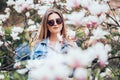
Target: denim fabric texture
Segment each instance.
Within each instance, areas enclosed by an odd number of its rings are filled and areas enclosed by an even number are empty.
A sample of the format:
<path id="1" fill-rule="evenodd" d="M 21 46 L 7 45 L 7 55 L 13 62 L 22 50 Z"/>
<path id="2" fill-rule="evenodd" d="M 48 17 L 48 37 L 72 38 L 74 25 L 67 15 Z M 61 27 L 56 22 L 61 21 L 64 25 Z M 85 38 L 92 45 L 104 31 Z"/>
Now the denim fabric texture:
<path id="1" fill-rule="evenodd" d="M 32 60 L 36 59 L 40 59 L 45 58 L 48 53 L 48 51 L 50 47 L 48 46 L 49 40 L 49 38 L 48 38 L 44 40 L 39 42 L 40 43 L 36 44 L 31 54 L 31 58 Z M 67 54 L 67 50 L 70 48 L 70 44 L 66 41 L 65 40 L 62 46 L 58 46 L 55 48 L 60 47 L 60 49 L 61 53 L 66 54 Z"/>

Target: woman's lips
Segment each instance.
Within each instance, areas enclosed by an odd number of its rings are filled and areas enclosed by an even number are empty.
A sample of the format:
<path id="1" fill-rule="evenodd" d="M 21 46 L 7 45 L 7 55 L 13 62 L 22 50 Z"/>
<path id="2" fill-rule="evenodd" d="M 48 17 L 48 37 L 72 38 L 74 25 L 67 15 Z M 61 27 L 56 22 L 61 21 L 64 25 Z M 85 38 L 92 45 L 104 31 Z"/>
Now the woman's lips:
<path id="1" fill-rule="evenodd" d="M 60 27 L 53 27 L 53 29 L 58 29 Z"/>

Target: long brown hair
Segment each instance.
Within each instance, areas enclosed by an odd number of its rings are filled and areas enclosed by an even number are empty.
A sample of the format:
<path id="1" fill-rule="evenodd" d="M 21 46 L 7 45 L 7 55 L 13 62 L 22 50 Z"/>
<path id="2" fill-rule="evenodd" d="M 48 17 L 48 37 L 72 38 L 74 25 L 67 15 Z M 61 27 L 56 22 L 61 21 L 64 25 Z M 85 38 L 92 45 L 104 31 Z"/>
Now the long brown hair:
<path id="1" fill-rule="evenodd" d="M 38 40 L 42 40 L 45 39 L 50 36 L 50 32 L 47 28 L 47 20 L 50 14 L 55 13 L 56 13 L 60 16 L 63 21 L 62 25 L 63 23 L 61 33 L 61 36 L 62 34 L 64 39 L 66 36 L 66 29 L 63 16 L 61 11 L 55 8 L 51 8 L 47 10 L 44 15 L 42 19 L 41 27 L 40 32 L 40 34 L 38 36 Z"/>

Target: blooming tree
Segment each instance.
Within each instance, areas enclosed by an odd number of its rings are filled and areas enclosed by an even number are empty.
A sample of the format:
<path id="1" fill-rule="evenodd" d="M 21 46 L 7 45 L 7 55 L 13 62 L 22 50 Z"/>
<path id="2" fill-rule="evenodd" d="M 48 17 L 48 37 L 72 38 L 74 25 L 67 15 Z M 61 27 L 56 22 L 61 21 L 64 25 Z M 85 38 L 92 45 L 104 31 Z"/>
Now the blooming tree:
<path id="1" fill-rule="evenodd" d="M 68 78 L 74 78 L 78 80 L 83 80 L 102 79 L 108 77 L 112 77 L 112 72 L 109 68 L 111 58 L 112 59 L 117 57 L 116 62 L 119 62 L 120 47 L 120 18 L 119 13 L 120 15 L 120 9 L 118 8 L 112 8 L 109 3 L 111 1 L 107 0 L 35 0 L 10 0 L 6 1 L 7 6 L 4 12 L 6 14 L 0 14 L 0 62 L 1 60 L 0 70 L 7 70 L 5 71 L 13 70 L 13 71 L 17 69 L 17 72 L 21 74 L 25 74 L 27 72 L 29 73 L 28 77 L 34 80 L 50 80 L 48 79 L 57 80 L 64 80 Z M 68 53 L 69 54 L 62 55 L 64 54 L 58 54 L 54 55 L 54 54 L 44 59 L 40 60 L 29 60 L 30 56 L 31 49 L 36 38 L 38 34 L 37 33 L 40 27 L 40 25 L 41 19 L 45 11 L 51 7 L 55 7 L 61 10 L 63 13 L 68 30 L 67 31 L 67 36 L 72 39 L 76 36 L 77 38 L 77 43 L 79 47 L 75 49 L 70 49 Z M 7 28 L 3 28 L 4 24 L 11 15 L 13 12 L 19 15 L 23 20 L 23 24 L 19 26 L 15 25 L 10 26 Z M 58 34 L 58 39 L 63 40 L 62 35 Z M 1 79 L 5 78 L 3 74 L 2 73 L 0 79 Z M 116 77 L 117 75 L 119 79 L 120 74 L 115 75 Z M 117 66 L 120 67 L 119 63 Z M 104 70 L 103 72 L 101 71 Z"/>

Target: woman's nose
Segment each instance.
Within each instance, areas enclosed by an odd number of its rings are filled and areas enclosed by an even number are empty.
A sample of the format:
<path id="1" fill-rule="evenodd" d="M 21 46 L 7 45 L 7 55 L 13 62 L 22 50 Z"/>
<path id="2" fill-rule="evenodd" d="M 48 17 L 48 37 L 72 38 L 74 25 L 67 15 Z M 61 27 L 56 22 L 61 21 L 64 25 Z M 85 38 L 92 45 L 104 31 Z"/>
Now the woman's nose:
<path id="1" fill-rule="evenodd" d="M 57 25 L 56 21 L 54 19 L 54 25 Z"/>

